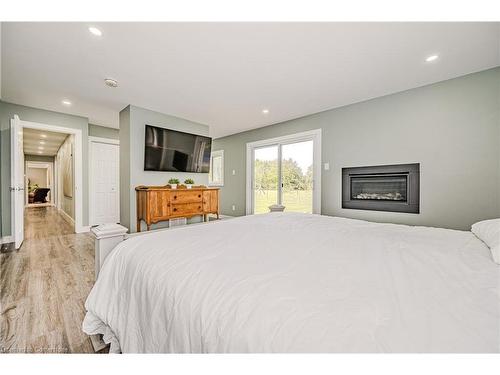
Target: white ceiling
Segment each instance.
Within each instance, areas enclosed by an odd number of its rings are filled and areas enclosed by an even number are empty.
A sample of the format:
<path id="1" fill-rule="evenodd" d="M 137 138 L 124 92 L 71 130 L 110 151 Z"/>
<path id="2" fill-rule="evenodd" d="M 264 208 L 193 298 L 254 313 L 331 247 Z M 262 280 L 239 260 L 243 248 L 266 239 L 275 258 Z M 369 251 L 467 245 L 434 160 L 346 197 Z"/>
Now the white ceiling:
<path id="1" fill-rule="evenodd" d="M 88 32 L 89 23 L 3 23 L 2 38 L 2 100 L 89 117 L 90 123 L 118 128 L 118 112 L 127 105 L 131 104 L 210 125 L 210 135 L 217 137 L 271 124 L 332 108 L 416 87 L 500 65 L 500 23 L 95 23 L 104 34 L 98 38 Z M 115 89 L 104 86 L 103 79 L 107 77 L 118 79 L 119 87 Z M 441 57 L 433 63 L 425 63 L 425 58 L 435 52 Z M 62 99 L 70 99 L 72 106 L 61 105 Z M 261 114 L 264 108 L 270 109 L 268 115 Z"/>
<path id="2" fill-rule="evenodd" d="M 55 156 L 60 147 L 68 135 L 63 133 L 44 131 L 28 128 L 23 128 L 23 148 L 24 154 L 34 155 Z"/>

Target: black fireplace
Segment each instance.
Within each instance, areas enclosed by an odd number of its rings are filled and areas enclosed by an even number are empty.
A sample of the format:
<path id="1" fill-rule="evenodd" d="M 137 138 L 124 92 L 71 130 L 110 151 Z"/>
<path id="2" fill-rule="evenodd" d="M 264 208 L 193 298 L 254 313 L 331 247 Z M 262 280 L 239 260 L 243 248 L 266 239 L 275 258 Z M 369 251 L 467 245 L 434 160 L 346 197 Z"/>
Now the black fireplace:
<path id="1" fill-rule="evenodd" d="M 418 162 L 414 164 L 408 164 L 362 167 L 342 168 L 342 208 L 398 212 L 415 213 L 419 213 L 419 182 L 420 166 Z"/>

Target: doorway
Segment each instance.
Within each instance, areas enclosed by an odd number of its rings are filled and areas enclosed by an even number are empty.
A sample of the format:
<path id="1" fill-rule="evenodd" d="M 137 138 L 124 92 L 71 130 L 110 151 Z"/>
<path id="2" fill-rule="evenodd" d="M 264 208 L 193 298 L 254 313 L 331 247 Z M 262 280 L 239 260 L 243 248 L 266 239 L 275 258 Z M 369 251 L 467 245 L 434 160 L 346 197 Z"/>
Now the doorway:
<path id="1" fill-rule="evenodd" d="M 321 129 L 311 131 L 249 143 L 247 145 L 247 199 L 246 210 L 247 214 L 256 214 L 269 212 L 269 206 L 275 204 L 284 205 L 286 212 L 321 213 Z"/>
<path id="2" fill-rule="evenodd" d="M 54 185 L 53 162 L 47 162 L 33 161 L 25 160 L 25 204 L 27 207 L 42 206 L 54 206 Z M 29 155 L 25 155 L 26 160 Z"/>
<path id="3" fill-rule="evenodd" d="M 73 223 L 74 221 L 74 232 L 79 233 L 83 232 L 87 229 L 83 225 L 83 182 L 82 160 L 83 156 L 82 151 L 82 131 L 78 129 L 58 126 L 21 120 L 16 114 L 11 120 L 11 221 L 13 238 L 16 250 L 20 247 L 24 239 L 24 212 L 26 195 L 25 188 L 25 172 L 24 149 L 23 139 L 24 131 L 28 129 L 33 129 L 41 131 L 63 134 L 68 137 L 72 137 L 73 145 L 71 152 L 72 157 L 71 166 L 73 171 L 71 176 L 73 187 L 72 194 L 74 211 Z M 58 163 L 56 158 L 54 170 L 55 180 L 59 180 L 58 173 Z M 53 195 L 56 204 L 58 204 L 58 198 Z M 54 185 L 55 191 L 59 190 Z"/>

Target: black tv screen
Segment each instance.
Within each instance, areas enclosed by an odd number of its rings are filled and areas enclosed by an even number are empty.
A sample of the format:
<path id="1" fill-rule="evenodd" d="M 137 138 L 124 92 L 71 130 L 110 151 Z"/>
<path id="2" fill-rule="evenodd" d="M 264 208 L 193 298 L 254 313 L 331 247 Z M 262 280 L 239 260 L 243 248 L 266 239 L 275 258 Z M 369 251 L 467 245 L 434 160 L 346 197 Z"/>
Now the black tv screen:
<path id="1" fill-rule="evenodd" d="M 151 171 L 171 171 L 184 172 L 205 173 L 209 173 L 211 148 L 212 139 L 208 137 L 162 128 L 146 125 L 145 128 L 145 149 L 144 170 Z"/>

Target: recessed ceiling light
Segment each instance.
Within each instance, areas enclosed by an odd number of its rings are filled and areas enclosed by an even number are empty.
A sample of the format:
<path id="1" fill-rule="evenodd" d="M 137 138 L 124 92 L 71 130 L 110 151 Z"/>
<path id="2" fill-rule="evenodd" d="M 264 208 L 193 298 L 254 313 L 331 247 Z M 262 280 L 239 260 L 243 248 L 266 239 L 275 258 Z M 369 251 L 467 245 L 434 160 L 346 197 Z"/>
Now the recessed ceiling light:
<path id="1" fill-rule="evenodd" d="M 45 134 L 40 134 L 40 135 L 42 138 L 46 138 L 48 136 Z"/>
<path id="2" fill-rule="evenodd" d="M 71 105 L 72 103 L 68 100 L 62 100 L 62 104 L 63 104 L 67 106 Z"/>
<path id="3" fill-rule="evenodd" d="M 42 145 L 46 144 L 45 143 L 45 141 L 40 141 L 39 143 Z"/>
<path id="4" fill-rule="evenodd" d="M 115 88 L 118 86 L 118 82 L 115 80 L 111 78 L 107 78 L 105 79 L 104 80 L 105 84 L 110 87 Z"/>
<path id="5" fill-rule="evenodd" d="M 40 150 L 44 150 L 44 147 L 39 146 L 38 149 Z"/>
<path id="6" fill-rule="evenodd" d="M 436 60 L 440 57 L 436 54 L 435 55 L 431 55 L 426 58 L 426 62 L 431 62 Z"/>
<path id="7" fill-rule="evenodd" d="M 42 154 L 42 151 L 38 151 L 38 154 Z"/>
<path id="8" fill-rule="evenodd" d="M 102 31 L 97 28 L 92 26 L 88 28 L 89 32 L 96 36 L 102 36 Z"/>
<path id="9" fill-rule="evenodd" d="M 269 112 L 269 110 L 267 109 L 263 109 L 262 112 L 264 114 L 268 114 Z"/>

